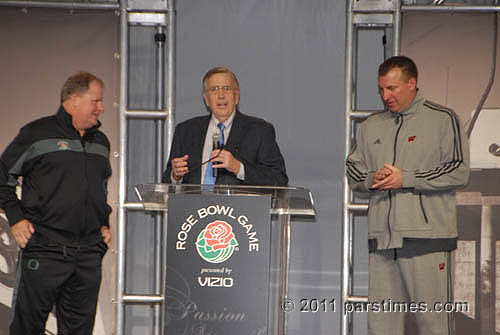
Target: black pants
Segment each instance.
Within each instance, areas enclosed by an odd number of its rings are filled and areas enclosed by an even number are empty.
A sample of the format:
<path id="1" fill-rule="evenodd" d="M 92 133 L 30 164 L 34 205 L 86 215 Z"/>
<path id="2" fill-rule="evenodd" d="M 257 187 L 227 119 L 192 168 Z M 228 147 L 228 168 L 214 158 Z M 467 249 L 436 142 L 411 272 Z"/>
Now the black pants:
<path id="1" fill-rule="evenodd" d="M 98 295 L 101 279 L 101 268 L 102 258 L 108 247 L 102 242 L 97 242 L 89 245 L 73 246 L 67 246 L 48 241 L 35 234 L 20 253 L 16 282 L 13 298 L 10 331 L 10 335 L 45 335 L 45 326 L 49 313 L 55 304 L 58 331 L 58 335 L 91 335 L 93 329 Z"/>

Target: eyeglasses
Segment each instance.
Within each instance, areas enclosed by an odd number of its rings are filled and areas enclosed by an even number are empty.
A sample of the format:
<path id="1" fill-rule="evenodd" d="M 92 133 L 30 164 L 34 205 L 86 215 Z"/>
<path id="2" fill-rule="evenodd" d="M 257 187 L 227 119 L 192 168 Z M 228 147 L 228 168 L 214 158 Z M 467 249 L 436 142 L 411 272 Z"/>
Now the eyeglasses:
<path id="1" fill-rule="evenodd" d="M 209 87 L 208 90 L 211 93 L 215 93 L 220 91 L 221 90 L 226 93 L 230 92 L 234 89 L 232 88 L 234 87 L 226 85 L 221 87 L 217 86 Z"/>

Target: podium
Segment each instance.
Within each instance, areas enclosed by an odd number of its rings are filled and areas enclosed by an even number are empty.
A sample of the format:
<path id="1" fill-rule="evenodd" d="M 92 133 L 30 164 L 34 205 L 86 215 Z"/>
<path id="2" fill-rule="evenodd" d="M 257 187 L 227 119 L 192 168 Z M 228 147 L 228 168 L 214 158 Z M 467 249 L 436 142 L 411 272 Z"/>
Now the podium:
<path id="1" fill-rule="evenodd" d="M 238 333 L 243 335 L 286 334 L 288 313 L 295 307 L 287 295 L 290 252 L 291 216 L 313 217 L 316 213 L 310 191 L 304 188 L 227 185 L 145 184 L 136 186 L 136 192 L 145 210 L 164 212 L 162 257 L 163 270 L 162 281 L 162 293 L 163 301 L 161 314 L 163 334 L 216 334 L 221 335 Z"/>

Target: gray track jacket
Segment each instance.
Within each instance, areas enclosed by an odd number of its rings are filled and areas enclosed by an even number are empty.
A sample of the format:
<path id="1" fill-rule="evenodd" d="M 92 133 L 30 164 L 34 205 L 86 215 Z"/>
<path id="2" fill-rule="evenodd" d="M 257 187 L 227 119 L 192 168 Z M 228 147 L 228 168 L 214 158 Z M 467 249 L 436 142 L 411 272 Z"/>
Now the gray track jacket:
<path id="1" fill-rule="evenodd" d="M 461 125 L 455 113 L 449 109 L 426 100 L 418 93 L 411 105 L 401 113 L 384 112 L 373 115 L 363 122 L 357 131 L 357 140 L 346 162 L 349 185 L 356 192 L 369 193 L 369 210 L 368 214 L 370 250 L 378 249 L 401 248 L 404 240 L 405 247 L 417 246 L 425 252 L 453 250 L 456 246 L 457 233 L 455 191 L 459 187 L 465 186 L 469 177 L 469 145 Z M 385 162 L 401 169 L 403 173 L 403 189 L 388 191 L 370 190 L 375 171 L 383 166 Z"/>

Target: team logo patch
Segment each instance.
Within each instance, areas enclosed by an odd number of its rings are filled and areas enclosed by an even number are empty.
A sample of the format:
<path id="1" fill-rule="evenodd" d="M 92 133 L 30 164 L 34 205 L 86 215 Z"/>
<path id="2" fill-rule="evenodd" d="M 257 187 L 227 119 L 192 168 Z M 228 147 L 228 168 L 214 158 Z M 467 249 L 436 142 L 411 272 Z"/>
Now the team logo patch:
<path id="1" fill-rule="evenodd" d="M 197 251 L 201 258 L 210 263 L 220 263 L 225 261 L 231 257 L 238 243 L 232 230 L 232 227 L 226 221 L 217 220 L 207 225 L 206 228 L 201 231 L 197 238 L 196 245 Z"/>
<path id="2" fill-rule="evenodd" d="M 69 149 L 69 145 L 68 142 L 64 141 L 65 140 L 61 140 L 57 142 L 58 151 L 59 150 L 65 150 Z"/>
<path id="3" fill-rule="evenodd" d="M 408 137 L 408 142 L 413 142 L 416 138 L 416 136 L 412 136 Z"/>
<path id="4" fill-rule="evenodd" d="M 439 270 L 442 271 L 445 269 L 445 263 L 440 263 L 439 266 Z"/>
<path id="5" fill-rule="evenodd" d="M 27 263 L 27 268 L 31 270 L 35 271 L 39 269 L 40 265 L 39 261 L 36 259 L 29 259 Z"/>

